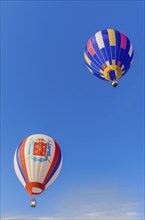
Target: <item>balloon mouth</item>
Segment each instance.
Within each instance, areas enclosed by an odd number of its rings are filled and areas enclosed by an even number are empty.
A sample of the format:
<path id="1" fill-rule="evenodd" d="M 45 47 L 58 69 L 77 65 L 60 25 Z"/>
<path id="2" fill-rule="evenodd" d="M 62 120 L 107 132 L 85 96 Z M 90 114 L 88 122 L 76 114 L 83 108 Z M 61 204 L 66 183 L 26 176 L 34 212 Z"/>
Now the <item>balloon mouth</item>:
<path id="1" fill-rule="evenodd" d="M 111 81 L 113 85 L 114 80 L 115 81 L 117 82 L 117 81 L 120 77 L 121 79 L 121 77 L 123 73 L 122 69 L 118 66 L 116 65 L 111 65 L 107 67 L 106 67 L 102 73 L 104 77 L 107 81 Z"/>
<path id="2" fill-rule="evenodd" d="M 42 183 L 34 182 L 30 182 L 26 184 L 26 188 L 30 196 L 34 195 L 33 194 L 37 195 L 42 193 L 45 189 L 45 187 Z"/>

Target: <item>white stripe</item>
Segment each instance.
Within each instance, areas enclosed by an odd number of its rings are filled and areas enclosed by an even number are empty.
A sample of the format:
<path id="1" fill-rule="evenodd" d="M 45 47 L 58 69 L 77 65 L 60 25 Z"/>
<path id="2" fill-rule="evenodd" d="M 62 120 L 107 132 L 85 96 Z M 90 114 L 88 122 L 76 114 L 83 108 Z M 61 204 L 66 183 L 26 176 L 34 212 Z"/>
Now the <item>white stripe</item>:
<path id="1" fill-rule="evenodd" d="M 94 74 L 92 70 L 87 66 L 87 67 L 92 74 Z"/>
<path id="2" fill-rule="evenodd" d="M 105 48 L 104 47 L 104 43 L 102 35 L 102 32 L 100 31 L 96 33 L 95 36 L 97 43 L 99 47 L 99 49 Z"/>
<path id="3" fill-rule="evenodd" d="M 26 183 L 21 173 L 17 162 L 16 155 L 17 150 L 15 151 L 14 160 L 14 169 L 18 178 L 24 187 L 25 187 Z"/>
<path id="4" fill-rule="evenodd" d="M 107 66 L 110 66 L 110 62 L 108 60 L 106 63 Z"/>
<path id="5" fill-rule="evenodd" d="M 131 56 L 133 51 L 133 47 L 131 43 L 130 45 L 130 48 L 128 53 L 131 58 Z"/>
<path id="6" fill-rule="evenodd" d="M 124 69 L 124 65 L 122 65 L 121 67 L 122 71 Z"/>
<path id="7" fill-rule="evenodd" d="M 26 164 L 26 168 L 28 176 L 29 181 L 31 182 L 32 181 L 31 172 L 31 165 L 32 167 L 31 163 L 30 159 L 31 161 L 30 157 L 28 153 L 29 147 L 29 139 L 31 138 L 28 138 L 25 143 L 24 150 L 24 159 Z"/>

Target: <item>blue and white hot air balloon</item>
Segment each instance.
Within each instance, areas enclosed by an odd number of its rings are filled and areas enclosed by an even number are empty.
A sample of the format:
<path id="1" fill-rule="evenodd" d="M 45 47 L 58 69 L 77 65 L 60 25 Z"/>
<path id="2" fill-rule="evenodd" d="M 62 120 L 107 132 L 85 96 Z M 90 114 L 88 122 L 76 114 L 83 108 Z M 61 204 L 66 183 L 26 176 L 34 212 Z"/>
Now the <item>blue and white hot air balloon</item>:
<path id="1" fill-rule="evenodd" d="M 118 79 L 125 75 L 128 70 L 130 67 L 132 62 L 134 51 L 133 52 L 133 47 L 129 39 L 122 33 L 116 30 L 112 29 L 107 29 L 98 32 L 89 39 L 85 48 L 84 55 L 85 61 L 89 70 L 97 77 L 104 80 L 110 81 L 114 87 L 116 87 L 118 83 L 117 84 Z"/>

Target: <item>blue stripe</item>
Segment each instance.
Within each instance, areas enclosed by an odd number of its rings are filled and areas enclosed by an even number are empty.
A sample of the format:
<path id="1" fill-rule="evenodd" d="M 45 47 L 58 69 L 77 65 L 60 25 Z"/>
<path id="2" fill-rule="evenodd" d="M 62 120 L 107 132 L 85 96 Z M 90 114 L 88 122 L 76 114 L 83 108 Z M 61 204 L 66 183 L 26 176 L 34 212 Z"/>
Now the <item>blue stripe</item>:
<path id="1" fill-rule="evenodd" d="M 116 80 L 116 77 L 115 72 L 116 71 L 112 70 L 109 72 L 109 75 L 111 79 L 112 80 Z"/>
<path id="2" fill-rule="evenodd" d="M 134 53 L 134 51 L 131 56 L 131 57 L 128 55 L 126 60 L 125 61 L 124 65 L 125 67 L 129 65 L 131 63 Z"/>
<path id="3" fill-rule="evenodd" d="M 102 77 L 101 73 L 100 75 L 94 71 L 93 70 L 94 75 L 99 78 L 106 81 L 109 81 L 107 80 L 103 77 Z"/>
<path id="4" fill-rule="evenodd" d="M 126 64 L 130 58 L 128 53 L 125 59 L 122 63 L 125 67 L 126 65 Z"/>
<path id="5" fill-rule="evenodd" d="M 94 75 L 99 78 L 107 81 L 100 72 L 99 70 L 97 71 L 96 67 L 95 69 L 90 66 L 86 63 L 87 66 L 92 70 Z"/>
<path id="6" fill-rule="evenodd" d="M 115 46 L 110 46 L 111 50 L 112 60 L 115 60 Z"/>
<path id="7" fill-rule="evenodd" d="M 99 64 L 100 69 L 102 65 L 102 64 L 100 60 L 96 54 L 94 54 L 94 58 Z"/>
<path id="8" fill-rule="evenodd" d="M 103 57 L 104 57 L 106 62 L 109 61 L 107 56 L 105 48 L 102 48 L 101 51 L 103 55 Z"/>
<path id="9" fill-rule="evenodd" d="M 89 65 L 85 60 L 87 66 L 93 71 L 98 72 L 99 75 L 100 73 L 100 69 L 93 66 L 94 65 Z"/>
<path id="10" fill-rule="evenodd" d="M 94 36 L 90 38 L 91 44 L 92 42 L 93 47 L 96 52 L 96 54 L 99 58 L 102 64 L 101 65 L 105 63 L 105 62 L 99 48 L 95 38 L 95 36 Z"/>
<path id="11" fill-rule="evenodd" d="M 128 53 L 130 48 L 130 42 L 128 38 L 127 39 L 127 44 L 122 58 L 120 61 L 121 61 L 121 66 L 123 64 L 124 66 L 124 60 L 125 62 L 127 55 L 128 57 Z"/>
<path id="12" fill-rule="evenodd" d="M 124 49 L 122 48 L 120 48 L 120 52 L 119 61 L 123 62 L 122 61 L 122 60 L 124 53 Z"/>
<path id="13" fill-rule="evenodd" d="M 124 71 L 126 71 L 128 68 L 129 67 L 132 65 L 130 63 L 124 67 L 123 70 Z"/>
<path id="14" fill-rule="evenodd" d="M 111 57 L 110 46 L 108 34 L 108 31 L 107 30 L 103 30 L 102 32 L 102 36 L 104 41 L 104 45 L 106 50 L 110 65 L 111 65 L 112 61 Z"/>
<path id="15" fill-rule="evenodd" d="M 129 65 L 125 68 L 127 69 L 124 69 L 125 72 L 121 75 L 124 76 L 126 74 L 129 69 L 131 65 Z"/>
<path id="16" fill-rule="evenodd" d="M 91 62 L 91 67 L 95 69 L 96 71 L 97 69 L 99 73 L 100 69 L 104 70 L 103 69 L 102 67 L 98 68 L 99 67 L 95 68 L 97 67 L 92 63 Z"/>
<path id="17" fill-rule="evenodd" d="M 99 78 L 107 81 L 101 73 L 96 71 L 97 70 L 92 70 L 95 76 Z"/>
<path id="18" fill-rule="evenodd" d="M 116 40 L 116 54 L 115 63 L 117 64 L 119 60 L 120 48 L 121 41 L 121 37 L 120 32 L 119 32 L 115 30 Z"/>
<path id="19" fill-rule="evenodd" d="M 61 157 L 61 152 L 60 150 L 60 154 L 57 162 L 56 165 L 51 174 L 46 182 L 46 184 L 44 185 L 46 185 L 55 173 L 57 170 L 60 164 L 62 156 Z"/>
<path id="20" fill-rule="evenodd" d="M 133 59 L 134 51 L 133 52 L 131 57 L 129 56 L 128 55 L 128 59 L 123 69 L 123 71 L 126 71 L 121 75 L 125 75 L 126 73 L 129 69 L 130 68 L 132 59 Z"/>
<path id="21" fill-rule="evenodd" d="M 16 154 L 16 158 L 17 162 L 20 172 L 23 177 L 23 178 L 25 181 L 26 183 L 26 179 L 24 175 L 20 161 L 20 157 L 19 154 L 21 145 L 21 143 L 17 149 Z"/>

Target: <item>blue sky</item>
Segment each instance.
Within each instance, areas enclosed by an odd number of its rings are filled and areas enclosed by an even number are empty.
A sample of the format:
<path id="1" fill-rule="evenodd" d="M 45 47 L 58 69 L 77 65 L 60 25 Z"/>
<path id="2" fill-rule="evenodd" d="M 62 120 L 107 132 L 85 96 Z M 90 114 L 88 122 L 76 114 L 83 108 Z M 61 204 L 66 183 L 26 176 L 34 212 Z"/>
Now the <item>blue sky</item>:
<path id="1" fill-rule="evenodd" d="M 15 1 L 1 1 L 1 8 L 1 101 L 1 210 L 1 219 L 8 219 L 60 219 L 76 218 L 97 219 L 144 219 L 143 205 L 144 177 L 144 49 L 144 1 Z M 42 133 L 52 137 L 59 143 L 64 159 L 62 170 L 56 181 L 41 195 L 37 199 L 37 208 L 31 209 L 29 205 L 30 201 L 29 195 L 16 177 L 13 167 L 13 158 L 16 147 L 25 137 L 37 133 Z M 83 56 L 85 44 L 92 35 L 98 31 L 107 28 L 114 28 L 122 32 L 129 37 L 133 45 L 135 52 L 133 64 L 129 71 L 119 82 L 119 86 L 114 89 L 109 83 L 99 80 L 90 73 L 86 67 Z"/>

